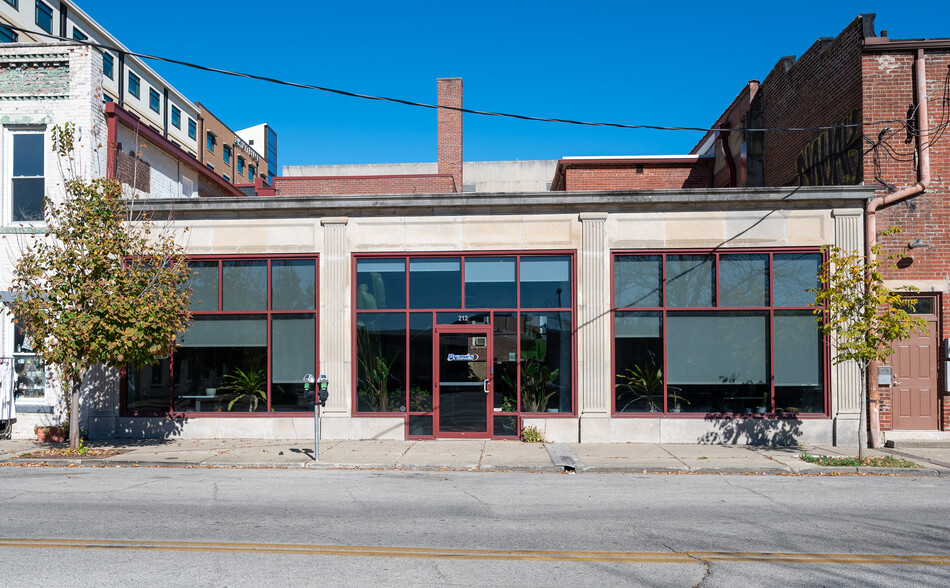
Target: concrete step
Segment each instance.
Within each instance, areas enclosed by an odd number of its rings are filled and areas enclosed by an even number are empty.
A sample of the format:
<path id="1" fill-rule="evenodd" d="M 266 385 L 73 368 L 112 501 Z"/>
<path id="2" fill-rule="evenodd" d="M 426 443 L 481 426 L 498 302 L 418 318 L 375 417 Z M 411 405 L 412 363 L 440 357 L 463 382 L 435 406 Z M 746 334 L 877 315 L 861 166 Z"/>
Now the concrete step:
<path id="1" fill-rule="evenodd" d="M 896 449 L 927 448 L 932 449 L 946 449 L 950 448 L 950 440 L 888 440 L 885 444 L 886 447 Z"/>

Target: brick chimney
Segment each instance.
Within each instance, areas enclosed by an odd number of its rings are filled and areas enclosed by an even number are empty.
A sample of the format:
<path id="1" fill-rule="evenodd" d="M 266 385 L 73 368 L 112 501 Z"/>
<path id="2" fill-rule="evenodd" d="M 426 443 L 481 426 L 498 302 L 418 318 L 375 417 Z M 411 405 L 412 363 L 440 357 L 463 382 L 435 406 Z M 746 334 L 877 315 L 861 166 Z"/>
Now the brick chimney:
<path id="1" fill-rule="evenodd" d="M 462 140 L 462 112 L 439 108 L 438 113 L 438 174 L 453 174 L 456 192 L 462 192 L 462 169 L 463 165 Z M 462 91 L 463 87 L 461 78 L 438 78 L 437 83 L 437 102 L 438 106 L 462 107 Z"/>

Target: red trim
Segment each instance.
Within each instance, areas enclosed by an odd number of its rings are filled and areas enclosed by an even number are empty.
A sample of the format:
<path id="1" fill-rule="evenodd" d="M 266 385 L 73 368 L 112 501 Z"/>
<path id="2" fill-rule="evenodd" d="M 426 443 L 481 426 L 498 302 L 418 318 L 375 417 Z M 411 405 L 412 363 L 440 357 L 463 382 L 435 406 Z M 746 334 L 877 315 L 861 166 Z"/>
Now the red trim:
<path id="1" fill-rule="evenodd" d="M 351 289 L 351 341 L 356 341 L 357 316 L 359 312 L 386 313 L 394 314 L 405 313 L 407 317 L 412 313 L 431 313 L 433 325 L 433 361 L 436 361 L 438 340 L 435 334 L 436 329 L 445 330 L 449 325 L 438 326 L 436 316 L 439 312 L 474 311 L 489 313 L 493 326 L 495 312 L 512 312 L 518 319 L 518 334 L 516 342 L 516 352 L 520 358 L 520 314 L 526 312 L 542 312 L 569 311 L 571 315 L 571 331 L 569 340 L 571 345 L 571 411 L 554 413 L 521 413 L 520 386 L 516 393 L 517 412 L 504 414 L 517 417 L 519 425 L 523 418 L 576 418 L 578 403 L 577 394 L 577 262 L 575 250 L 488 250 L 479 251 L 403 252 L 384 252 L 356 253 L 352 255 L 350 283 L 354 285 Z M 524 307 L 485 309 L 452 308 L 440 309 L 409 309 L 409 260 L 416 258 L 447 257 L 469 258 L 478 257 L 513 257 L 516 261 L 516 303 L 520 305 L 520 266 L 523 258 L 566 256 L 571 264 L 571 303 L 569 307 L 546 308 Z M 360 259 L 381 259 L 402 259 L 406 275 L 405 288 L 406 309 L 357 309 L 357 264 Z M 351 391 L 352 416 L 363 418 L 389 418 L 400 417 L 405 419 L 406 438 L 411 438 L 408 434 L 408 421 L 409 411 L 380 413 L 358 412 L 357 384 L 358 380 L 358 363 L 355 359 L 356 348 L 355 343 L 352 349 L 351 380 L 354 384 Z M 489 428 L 491 438 L 515 438 L 511 435 L 494 435 L 493 392 L 491 402 L 486 402 L 489 409 Z M 436 393 L 433 389 L 433 436 L 411 436 L 412 439 L 434 438 L 437 433 Z M 461 330 L 478 329 L 479 325 L 451 325 Z M 464 307 L 464 273 L 462 279 L 462 304 Z M 488 335 L 493 346 L 493 333 L 490 328 Z M 520 361 L 516 377 L 520 382 Z M 437 375 L 433 365 L 433 377 Z M 418 415 L 431 413 L 413 413 Z"/>
<path id="2" fill-rule="evenodd" d="M 107 172 L 109 177 L 115 178 L 115 159 L 117 140 L 117 131 L 116 124 L 121 123 L 181 163 L 185 164 L 207 180 L 220 188 L 231 196 L 242 197 L 247 196 L 236 187 L 211 171 L 203 165 L 193 156 L 175 145 L 134 116 L 113 102 L 105 104 L 105 112 L 108 124 L 109 152 L 107 159 Z"/>
<path id="3" fill-rule="evenodd" d="M 318 254 L 286 254 L 250 255 L 233 254 L 216 256 L 212 255 L 198 255 L 188 256 L 188 261 L 217 261 L 218 283 L 217 311 L 192 311 L 193 316 L 230 316 L 237 315 L 262 317 L 266 320 L 267 354 L 266 358 L 267 386 L 267 407 L 265 411 L 235 414 L 230 412 L 204 411 L 174 411 L 174 351 L 169 360 L 169 410 L 164 412 L 156 411 L 127 411 L 127 376 L 121 380 L 120 411 L 121 417 L 134 417 L 159 416 L 171 418 L 213 417 L 228 418 L 250 418 L 298 417 L 311 414 L 311 411 L 283 411 L 271 412 L 273 347 L 272 342 L 272 316 L 307 315 L 314 315 L 315 337 L 314 364 L 316 372 L 320 373 L 319 335 L 320 323 L 320 302 L 319 295 L 320 273 L 320 260 Z M 295 260 L 295 259 L 314 260 L 316 282 L 314 308 L 306 310 L 271 310 L 271 273 L 272 261 Z M 265 261 L 267 272 L 267 309 L 254 311 L 222 311 L 223 305 L 223 262 L 244 261 Z"/>
<path id="4" fill-rule="evenodd" d="M 654 249 L 610 250 L 610 352 L 611 374 L 611 416 L 618 418 L 721 418 L 725 419 L 746 418 L 771 419 L 828 419 L 831 413 L 830 345 L 828 336 L 822 337 L 821 366 L 824 397 L 824 410 L 820 413 L 798 413 L 794 414 L 780 413 L 669 413 L 667 384 L 665 377 L 663 385 L 664 413 L 626 413 L 617 411 L 616 400 L 616 314 L 618 310 L 614 285 L 617 257 L 628 255 L 642 255 L 659 256 L 661 260 L 661 302 L 666 302 L 666 255 L 689 254 L 714 256 L 717 269 L 720 255 L 765 254 L 769 256 L 769 294 L 768 305 L 751 307 L 703 307 L 673 308 L 674 311 L 752 311 L 766 312 L 769 319 L 768 373 L 771 408 L 775 408 L 774 355 L 774 310 L 815 310 L 810 306 L 774 306 L 772 284 L 774 268 L 774 254 L 797 253 L 822 254 L 822 262 L 827 262 L 827 253 L 818 248 L 808 247 L 764 248 L 708 249 Z M 659 312 L 661 316 L 663 348 L 663 373 L 668 374 L 666 346 L 667 311 L 671 309 L 664 304 L 658 307 L 621 307 L 620 312 Z M 717 271 L 714 293 L 717 305 L 719 296 L 719 274 Z"/>

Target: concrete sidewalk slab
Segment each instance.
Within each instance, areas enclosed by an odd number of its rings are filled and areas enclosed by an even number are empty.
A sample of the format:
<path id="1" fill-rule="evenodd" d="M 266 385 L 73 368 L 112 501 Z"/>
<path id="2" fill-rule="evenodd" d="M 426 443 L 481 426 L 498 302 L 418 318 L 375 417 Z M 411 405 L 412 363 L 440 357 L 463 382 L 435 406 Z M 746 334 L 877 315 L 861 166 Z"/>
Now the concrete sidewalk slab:
<path id="1" fill-rule="evenodd" d="M 485 441 L 485 445 L 482 455 L 480 469 L 486 471 L 496 470 L 501 471 L 563 471 L 562 467 L 556 469 L 542 443 L 526 443 L 514 440 Z"/>
<path id="2" fill-rule="evenodd" d="M 202 465 L 211 465 L 232 466 L 236 465 L 280 467 L 291 466 L 300 466 L 313 461 L 313 447 L 305 448 L 296 443 L 267 443 L 262 445 L 238 447 L 222 452 L 202 462 Z"/>
<path id="3" fill-rule="evenodd" d="M 320 463 L 324 466 L 380 468 L 394 468 L 402 455 L 416 442 L 412 441 L 384 440 L 352 441 L 321 441 Z"/>
<path id="4" fill-rule="evenodd" d="M 657 444 L 584 444 L 574 443 L 568 445 L 585 465 L 582 471 L 589 472 L 673 472 L 686 471 L 688 466 Z"/>
<path id="5" fill-rule="evenodd" d="M 410 467 L 438 469 L 444 468 L 449 469 L 478 470 L 486 441 L 482 440 L 428 440 L 414 442 L 398 461 L 397 467 Z"/>

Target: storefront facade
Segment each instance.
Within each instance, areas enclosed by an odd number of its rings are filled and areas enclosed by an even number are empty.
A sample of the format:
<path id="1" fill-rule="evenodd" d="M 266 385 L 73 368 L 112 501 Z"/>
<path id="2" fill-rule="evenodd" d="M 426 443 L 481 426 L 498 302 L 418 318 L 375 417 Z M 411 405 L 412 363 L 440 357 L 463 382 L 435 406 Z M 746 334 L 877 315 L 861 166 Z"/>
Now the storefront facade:
<path id="1" fill-rule="evenodd" d="M 302 376 L 324 372 L 330 379 L 330 398 L 322 413 L 322 435 L 328 439 L 515 438 L 523 426 L 537 426 L 551 442 L 849 443 L 856 433 L 859 382 L 852 366 L 831 366 L 828 342 L 819 336 L 809 304 L 826 243 L 860 250 L 865 187 L 778 190 L 749 189 L 613 192 L 230 199 L 144 203 L 156 215 L 172 214 L 176 229 L 189 228 L 188 251 L 196 268 L 195 320 L 172 359 L 128 376 L 116 392 L 117 401 L 90 405 L 90 430 L 97 436 L 141 436 L 305 438 L 312 433 L 312 417 L 302 400 Z M 265 380 L 261 397 L 235 399 L 232 375 L 242 365 Z"/>

